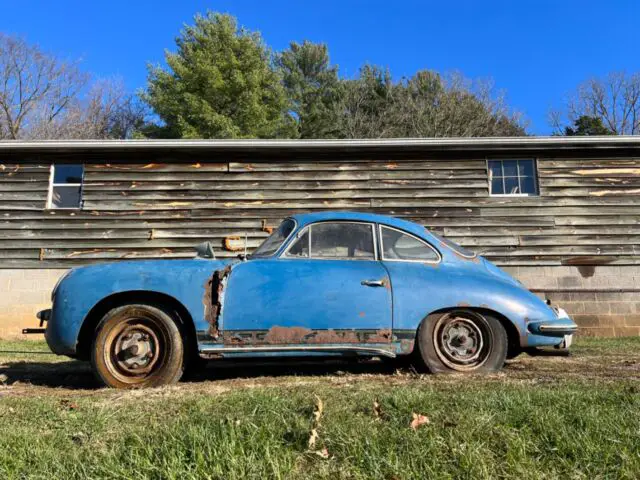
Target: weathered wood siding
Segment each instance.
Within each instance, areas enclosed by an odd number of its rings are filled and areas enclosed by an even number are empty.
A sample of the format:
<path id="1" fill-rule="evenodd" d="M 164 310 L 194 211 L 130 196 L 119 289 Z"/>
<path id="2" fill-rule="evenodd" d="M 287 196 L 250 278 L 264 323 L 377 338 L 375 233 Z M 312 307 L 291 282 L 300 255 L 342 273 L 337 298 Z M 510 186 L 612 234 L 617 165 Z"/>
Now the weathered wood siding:
<path id="1" fill-rule="evenodd" d="M 82 211 L 45 210 L 50 164 L 0 164 L 0 268 L 54 268 L 115 259 L 192 257 L 194 244 L 210 239 L 220 257 L 237 254 L 224 250 L 225 237 L 248 237 L 250 249 L 258 245 L 285 216 L 293 212 L 335 209 L 360 210 L 405 217 L 439 231 L 463 245 L 473 248 L 500 265 L 640 264 L 640 158 L 537 158 L 540 197 L 489 197 L 486 158 L 336 161 L 230 162 L 166 163 L 86 164 Z"/>

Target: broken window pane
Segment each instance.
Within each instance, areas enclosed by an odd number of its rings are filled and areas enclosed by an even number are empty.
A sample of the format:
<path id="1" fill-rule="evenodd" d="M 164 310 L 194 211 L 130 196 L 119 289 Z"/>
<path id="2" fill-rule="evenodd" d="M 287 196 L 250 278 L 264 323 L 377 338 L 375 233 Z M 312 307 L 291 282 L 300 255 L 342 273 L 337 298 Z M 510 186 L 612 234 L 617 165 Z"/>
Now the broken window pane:
<path id="1" fill-rule="evenodd" d="M 326 258 L 359 259 L 371 260 L 375 259 L 372 226 L 367 224 L 340 222 L 341 223 L 323 223 L 315 224 L 310 227 L 311 233 L 311 257 L 316 258 Z"/>

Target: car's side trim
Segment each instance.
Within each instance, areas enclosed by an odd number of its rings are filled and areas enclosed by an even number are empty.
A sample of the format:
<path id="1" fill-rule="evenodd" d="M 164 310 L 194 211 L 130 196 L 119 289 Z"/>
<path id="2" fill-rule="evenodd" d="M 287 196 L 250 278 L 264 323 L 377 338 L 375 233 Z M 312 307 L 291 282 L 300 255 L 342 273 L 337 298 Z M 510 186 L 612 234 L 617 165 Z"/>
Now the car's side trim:
<path id="1" fill-rule="evenodd" d="M 303 345 L 298 346 L 267 346 L 245 347 L 211 346 L 203 346 L 199 349 L 201 354 L 247 353 L 272 352 L 319 352 L 352 351 L 371 354 L 377 354 L 392 358 L 396 358 L 396 353 L 386 348 L 370 346 L 336 345 L 319 345 L 315 346 Z"/>

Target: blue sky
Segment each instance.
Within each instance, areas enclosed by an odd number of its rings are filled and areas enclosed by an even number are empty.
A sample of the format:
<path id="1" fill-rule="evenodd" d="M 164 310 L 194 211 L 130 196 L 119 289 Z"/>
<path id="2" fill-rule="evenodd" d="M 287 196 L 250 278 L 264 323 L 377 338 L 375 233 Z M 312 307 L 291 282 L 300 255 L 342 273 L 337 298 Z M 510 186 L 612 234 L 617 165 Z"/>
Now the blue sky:
<path id="1" fill-rule="evenodd" d="M 529 132 L 537 134 L 550 134 L 547 116 L 549 109 L 558 105 L 580 81 L 615 70 L 640 71 L 640 2 L 636 0 L 612 0 L 608 2 L 587 0 L 501 1 L 387 1 L 325 0 L 320 2 L 271 0 L 242 1 L 152 0 L 118 0 L 100 1 L 0 0 L 0 32 L 23 35 L 28 41 L 37 43 L 44 49 L 69 58 L 82 59 L 84 68 L 99 76 L 121 75 L 131 90 L 145 86 L 147 62 L 162 63 L 164 49 L 173 49 L 175 37 L 185 22 L 190 23 L 195 13 L 210 10 L 232 13 L 247 28 L 261 31 L 267 43 L 274 49 L 282 49 L 291 41 L 309 40 L 328 43 L 332 62 L 338 64 L 343 75 L 353 76 L 364 62 L 390 67 L 394 77 L 407 76 L 422 68 L 446 71 L 458 70 L 468 77 L 492 77 L 497 87 L 506 90 L 509 104 L 525 113 L 530 122 Z"/>

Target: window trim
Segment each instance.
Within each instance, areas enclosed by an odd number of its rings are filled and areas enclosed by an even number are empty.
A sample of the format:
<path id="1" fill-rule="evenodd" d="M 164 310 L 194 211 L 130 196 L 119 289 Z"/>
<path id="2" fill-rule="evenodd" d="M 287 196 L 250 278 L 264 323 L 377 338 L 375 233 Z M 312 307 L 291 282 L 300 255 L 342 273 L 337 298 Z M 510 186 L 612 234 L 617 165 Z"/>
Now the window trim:
<path id="1" fill-rule="evenodd" d="M 55 168 L 56 164 L 52 163 L 50 166 L 49 184 L 48 189 L 45 210 L 83 210 L 83 202 L 84 170 L 84 164 L 68 164 L 71 165 L 82 165 L 82 174 L 80 183 L 54 183 L 55 175 Z M 55 187 L 80 187 L 80 205 L 76 207 L 55 207 L 53 204 L 53 192 Z"/>
<path id="2" fill-rule="evenodd" d="M 486 157 L 485 159 L 488 187 L 488 192 L 490 197 L 533 197 L 540 196 L 540 189 L 538 177 L 538 161 L 537 157 Z M 535 192 L 533 193 L 493 193 L 492 190 L 491 172 L 489 166 L 489 161 L 498 161 L 503 162 L 509 160 L 529 160 L 533 162 L 533 177 Z M 518 175 L 518 183 L 520 186 L 520 175 Z M 504 175 L 503 178 L 503 187 L 504 185 Z"/>
<path id="3" fill-rule="evenodd" d="M 296 242 L 295 240 L 291 240 L 284 250 L 279 256 L 278 258 L 296 260 L 316 260 L 347 261 L 379 261 L 378 239 L 376 234 L 375 223 L 363 221 L 351 220 L 324 220 L 305 225 L 305 226 L 295 233 L 294 238 L 296 239 L 304 235 L 305 231 L 309 230 L 309 256 L 305 257 L 295 256 L 289 256 L 288 252 Z M 313 225 L 324 224 L 326 223 L 358 224 L 369 225 L 371 228 L 374 247 L 374 258 L 346 258 L 342 257 L 326 258 L 311 257 L 311 228 Z"/>
<path id="4" fill-rule="evenodd" d="M 381 261 L 394 262 L 423 263 L 432 264 L 434 265 L 442 262 L 442 255 L 437 248 L 432 245 L 427 241 L 415 235 L 398 228 L 383 224 L 378 224 L 378 232 L 380 240 L 380 257 Z M 437 256 L 437 260 L 422 260 L 400 259 L 389 259 L 384 257 L 384 246 L 383 241 L 382 228 L 387 228 L 411 237 L 422 243 L 435 252 Z"/>

